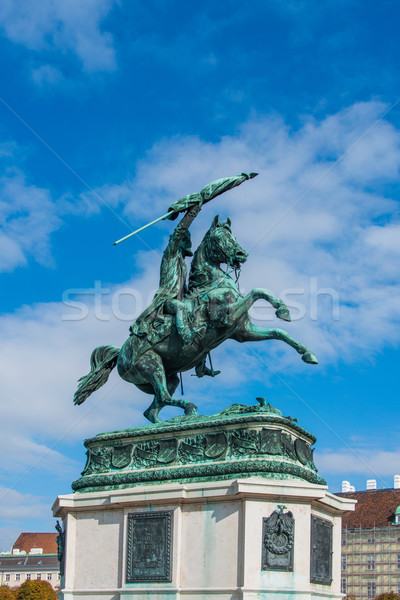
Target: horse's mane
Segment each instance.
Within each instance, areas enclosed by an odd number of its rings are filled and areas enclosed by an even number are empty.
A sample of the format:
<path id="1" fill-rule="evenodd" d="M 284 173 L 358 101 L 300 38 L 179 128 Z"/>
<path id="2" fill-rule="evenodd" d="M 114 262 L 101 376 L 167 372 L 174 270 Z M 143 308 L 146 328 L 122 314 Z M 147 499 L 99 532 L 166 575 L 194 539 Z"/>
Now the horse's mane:
<path id="1" fill-rule="evenodd" d="M 203 239 L 195 252 L 192 260 L 189 275 L 189 291 L 196 287 L 203 284 L 207 279 L 206 275 L 204 272 L 204 264 L 206 263 L 211 265 L 212 247 L 212 233 L 218 228 L 225 228 L 231 232 L 230 221 L 219 223 L 217 214 L 211 226 L 204 236 Z"/>

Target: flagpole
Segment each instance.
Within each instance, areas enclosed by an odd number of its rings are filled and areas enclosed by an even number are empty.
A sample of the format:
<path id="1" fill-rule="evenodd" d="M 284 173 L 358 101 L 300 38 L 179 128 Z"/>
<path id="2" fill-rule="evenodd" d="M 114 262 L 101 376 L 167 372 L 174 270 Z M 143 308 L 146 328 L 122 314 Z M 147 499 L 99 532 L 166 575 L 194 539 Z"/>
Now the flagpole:
<path id="1" fill-rule="evenodd" d="M 116 245 L 140 232 L 153 225 L 160 221 L 165 219 L 172 215 L 175 211 L 169 211 L 169 212 L 136 230 L 122 238 L 114 242 L 113 245 Z"/>
<path id="2" fill-rule="evenodd" d="M 158 222 L 167 218 L 174 214 L 182 211 L 182 209 L 179 205 L 179 202 L 190 202 L 184 209 L 186 210 L 190 207 L 190 203 L 201 199 L 204 204 L 208 202 L 215 197 L 236 186 L 248 179 L 252 179 L 259 174 L 257 173 L 253 172 L 249 174 L 243 173 L 239 176 L 235 177 L 230 177 L 212 182 L 203 188 L 200 193 L 187 195 L 176 202 L 172 205 L 175 208 L 162 216 L 145 225 L 113 243 L 114 246 L 135 235 Z M 213 185 L 215 189 L 211 189 Z"/>

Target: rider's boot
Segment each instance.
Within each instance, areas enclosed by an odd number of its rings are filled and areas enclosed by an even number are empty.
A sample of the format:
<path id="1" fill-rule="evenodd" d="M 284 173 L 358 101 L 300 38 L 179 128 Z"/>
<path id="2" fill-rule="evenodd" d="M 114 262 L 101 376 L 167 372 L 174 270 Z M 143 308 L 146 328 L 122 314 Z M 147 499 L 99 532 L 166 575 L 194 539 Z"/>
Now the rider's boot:
<path id="1" fill-rule="evenodd" d="M 195 370 L 196 376 L 199 378 L 206 376 L 214 377 L 222 372 L 220 370 L 214 371 L 213 369 L 209 369 L 206 365 L 206 359 L 204 358 L 201 362 L 196 365 Z"/>

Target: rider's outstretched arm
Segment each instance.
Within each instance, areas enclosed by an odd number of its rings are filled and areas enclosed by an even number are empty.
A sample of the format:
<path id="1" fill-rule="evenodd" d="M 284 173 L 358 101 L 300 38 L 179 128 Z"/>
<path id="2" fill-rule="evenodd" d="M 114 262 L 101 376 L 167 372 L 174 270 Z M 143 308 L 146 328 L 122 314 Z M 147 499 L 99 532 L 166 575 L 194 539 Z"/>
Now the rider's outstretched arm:
<path id="1" fill-rule="evenodd" d="M 171 236 L 167 249 L 171 254 L 176 253 L 186 233 L 193 221 L 200 212 L 202 203 L 200 202 L 189 209 L 179 223 Z"/>

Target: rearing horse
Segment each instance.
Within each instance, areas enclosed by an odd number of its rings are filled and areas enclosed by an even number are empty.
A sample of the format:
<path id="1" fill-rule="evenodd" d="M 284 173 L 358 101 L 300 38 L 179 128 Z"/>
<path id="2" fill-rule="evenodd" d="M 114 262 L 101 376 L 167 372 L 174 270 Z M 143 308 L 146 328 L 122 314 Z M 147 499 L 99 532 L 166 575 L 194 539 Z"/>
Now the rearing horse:
<path id="1" fill-rule="evenodd" d="M 285 330 L 257 327 L 250 320 L 248 311 L 257 300 L 267 300 L 276 310 L 276 317 L 290 322 L 289 310 L 283 301 L 261 288 L 256 288 L 243 297 L 235 281 L 221 269 L 221 263 L 238 270 L 247 258 L 247 254 L 237 242 L 231 231 L 231 222 L 220 223 L 217 215 L 193 257 L 189 278 L 189 292 L 183 300 L 187 306 L 193 337 L 187 345 L 178 334 L 172 315 L 165 314 L 164 334 L 151 345 L 134 335 L 130 335 L 121 348 L 110 346 L 102 346 L 95 349 L 91 357 L 91 372 L 82 378 L 73 401 L 78 405 L 107 381 L 110 372 L 116 366 L 121 377 L 136 386 L 145 393 L 154 394 L 153 401 L 144 414 L 152 423 L 159 422 L 159 412 L 166 405 L 182 407 L 186 415 L 197 414 L 197 408 L 193 403 L 172 397 L 179 383 L 178 373 L 195 368 L 198 376 L 217 374 L 204 367 L 207 354 L 226 340 L 233 339 L 239 342 L 251 342 L 275 339 L 283 341 L 295 349 L 306 363 L 317 364 L 316 356 L 303 345 L 295 340 Z"/>

